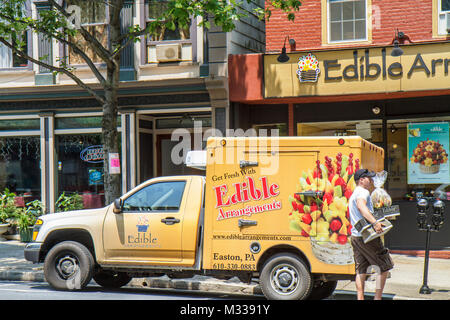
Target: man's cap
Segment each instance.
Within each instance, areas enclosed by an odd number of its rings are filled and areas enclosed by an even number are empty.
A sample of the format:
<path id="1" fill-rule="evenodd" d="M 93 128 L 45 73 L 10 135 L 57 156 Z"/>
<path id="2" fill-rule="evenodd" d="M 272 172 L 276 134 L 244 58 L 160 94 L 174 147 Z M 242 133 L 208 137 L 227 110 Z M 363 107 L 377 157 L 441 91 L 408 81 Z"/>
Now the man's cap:
<path id="1" fill-rule="evenodd" d="M 361 178 L 366 177 L 373 177 L 377 174 L 376 173 L 367 169 L 360 169 L 356 171 L 354 175 L 354 180 L 357 181 Z"/>

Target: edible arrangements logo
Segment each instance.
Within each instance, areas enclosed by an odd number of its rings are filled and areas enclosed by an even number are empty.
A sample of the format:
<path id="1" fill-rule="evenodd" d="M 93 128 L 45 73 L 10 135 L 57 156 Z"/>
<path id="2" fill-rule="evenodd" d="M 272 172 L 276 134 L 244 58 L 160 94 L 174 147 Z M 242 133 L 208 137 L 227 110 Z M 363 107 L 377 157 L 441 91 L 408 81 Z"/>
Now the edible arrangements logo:
<path id="1" fill-rule="evenodd" d="M 317 82 L 319 74 L 320 74 L 319 62 L 317 58 L 313 54 L 309 53 L 308 54 L 299 58 L 297 73 L 300 82 Z"/>

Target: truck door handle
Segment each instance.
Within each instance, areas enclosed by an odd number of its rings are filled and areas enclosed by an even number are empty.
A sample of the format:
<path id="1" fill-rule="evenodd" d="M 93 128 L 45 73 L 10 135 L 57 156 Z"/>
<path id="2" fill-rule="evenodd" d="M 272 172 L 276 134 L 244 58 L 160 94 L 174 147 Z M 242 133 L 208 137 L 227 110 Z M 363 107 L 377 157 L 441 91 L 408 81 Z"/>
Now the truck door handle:
<path id="1" fill-rule="evenodd" d="M 176 223 L 179 223 L 180 221 L 180 219 L 177 219 L 173 217 L 167 217 L 163 219 L 161 219 L 161 222 L 166 224 L 168 225 L 172 225 Z"/>
<path id="2" fill-rule="evenodd" d="M 258 162 L 256 161 L 251 161 L 241 160 L 240 163 L 240 168 L 244 168 L 250 166 L 258 166 Z"/>
<path id="3" fill-rule="evenodd" d="M 312 191 L 299 192 L 295 194 L 300 195 L 314 197 L 320 197 L 324 194 L 323 193 L 322 191 L 314 191 L 310 190 Z"/>
<path id="4" fill-rule="evenodd" d="M 255 226 L 257 225 L 257 221 L 251 220 L 239 219 L 238 221 L 238 225 L 240 228 L 246 226 Z"/>

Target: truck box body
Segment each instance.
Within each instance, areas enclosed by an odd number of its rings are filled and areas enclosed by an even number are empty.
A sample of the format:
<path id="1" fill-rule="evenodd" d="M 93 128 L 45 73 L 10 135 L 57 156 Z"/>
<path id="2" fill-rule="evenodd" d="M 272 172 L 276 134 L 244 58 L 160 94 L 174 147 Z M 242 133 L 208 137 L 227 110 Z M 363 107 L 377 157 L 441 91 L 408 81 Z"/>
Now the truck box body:
<path id="1" fill-rule="evenodd" d="M 349 241 L 349 229 L 333 232 L 329 230 L 318 230 L 320 216 L 324 221 L 323 208 L 323 198 L 306 197 L 294 194 L 307 190 L 301 187 L 300 178 L 307 176 L 311 191 L 325 191 L 327 184 L 323 178 L 313 177 L 317 162 L 325 166 L 325 156 L 330 157 L 334 163 L 339 152 L 344 158 L 352 154 L 353 171 L 358 158 L 359 167 L 377 171 L 383 170 L 384 158 L 384 150 L 358 137 L 281 137 L 274 139 L 273 138 L 209 138 L 207 146 L 205 232 L 203 268 L 208 269 L 243 270 L 258 270 L 261 257 L 270 250 L 282 250 L 288 248 L 299 252 L 307 260 L 312 273 L 345 274 L 354 274 L 353 256 Z M 309 210 L 299 210 L 298 205 L 309 203 L 310 216 L 314 212 L 309 227 L 302 221 L 297 212 Z M 338 255 L 337 259 L 319 259 L 318 256 Z M 308 236 L 297 222 L 302 222 L 306 229 L 311 228 Z M 347 173 L 341 176 L 347 183 L 352 175 Z M 332 184 L 332 195 L 345 198 L 344 193 L 337 195 Z M 313 250 L 312 240 L 316 243 L 317 250 Z M 336 233 L 333 240 L 330 240 L 330 233 Z M 340 235 L 342 244 L 336 239 Z M 309 217 L 304 217 L 304 221 L 308 222 Z M 345 243 L 342 238 L 347 235 Z M 305 201 L 297 201 L 296 197 Z M 341 212 L 347 208 L 341 207 Z M 323 232 L 329 232 L 328 237 Z M 322 236 L 319 240 L 318 233 Z"/>

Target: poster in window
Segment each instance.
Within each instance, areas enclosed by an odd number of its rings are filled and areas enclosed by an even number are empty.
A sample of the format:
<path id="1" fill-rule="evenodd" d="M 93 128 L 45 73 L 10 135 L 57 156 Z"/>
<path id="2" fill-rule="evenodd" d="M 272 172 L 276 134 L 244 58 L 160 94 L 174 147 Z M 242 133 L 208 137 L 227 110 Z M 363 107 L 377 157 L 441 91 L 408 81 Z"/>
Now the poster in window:
<path id="1" fill-rule="evenodd" d="M 88 168 L 89 180 L 89 185 L 103 185 L 103 168 Z"/>
<path id="2" fill-rule="evenodd" d="M 448 156 L 449 148 L 449 122 L 438 122 L 436 123 L 420 123 L 408 124 L 407 130 L 408 144 L 408 184 L 435 184 L 450 183 L 450 177 Z"/>

